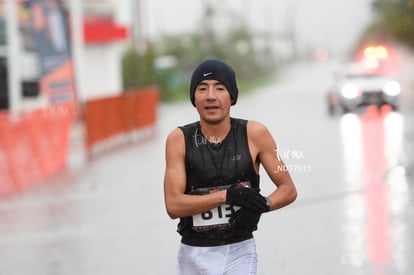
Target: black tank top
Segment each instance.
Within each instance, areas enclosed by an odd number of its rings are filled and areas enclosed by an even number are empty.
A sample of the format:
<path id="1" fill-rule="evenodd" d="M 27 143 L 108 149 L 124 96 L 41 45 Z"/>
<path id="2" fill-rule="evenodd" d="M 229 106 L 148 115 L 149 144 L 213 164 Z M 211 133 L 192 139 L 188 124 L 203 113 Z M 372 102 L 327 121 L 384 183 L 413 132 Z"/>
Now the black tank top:
<path id="1" fill-rule="evenodd" d="M 259 189 L 259 175 L 256 173 L 248 145 L 246 120 L 231 118 L 231 128 L 225 139 L 216 143 L 210 143 L 208 138 L 201 133 L 200 123 L 196 122 L 180 127 L 184 134 L 185 140 L 185 148 L 186 186 L 185 194 L 199 194 L 212 192 L 212 190 L 218 190 L 239 183 L 249 183 L 252 188 Z M 192 217 L 185 217 L 180 219 L 178 227 L 178 231 L 182 236 L 182 242 L 189 245 L 200 246 L 211 246 L 227 244 L 245 240 L 252 237 L 252 232 L 241 232 L 228 224 L 213 227 L 209 226 L 205 227 L 196 227 Z M 214 211 L 214 214 L 227 215 L 235 209 L 221 208 Z M 206 213 L 202 216 L 213 214 L 212 212 Z M 210 140 L 215 138 L 210 136 Z"/>

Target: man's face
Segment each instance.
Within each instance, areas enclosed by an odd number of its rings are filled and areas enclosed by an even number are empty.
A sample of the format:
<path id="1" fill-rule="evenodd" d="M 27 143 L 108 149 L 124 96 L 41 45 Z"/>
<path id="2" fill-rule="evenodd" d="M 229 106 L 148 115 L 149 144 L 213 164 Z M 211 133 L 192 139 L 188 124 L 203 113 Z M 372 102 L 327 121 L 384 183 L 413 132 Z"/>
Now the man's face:
<path id="1" fill-rule="evenodd" d="M 230 94 L 225 85 L 220 82 L 216 80 L 204 80 L 200 82 L 196 88 L 194 96 L 195 102 L 196 107 L 200 115 L 201 119 L 205 120 L 211 123 L 217 123 L 221 121 L 230 114 L 229 112 L 232 101 Z"/>

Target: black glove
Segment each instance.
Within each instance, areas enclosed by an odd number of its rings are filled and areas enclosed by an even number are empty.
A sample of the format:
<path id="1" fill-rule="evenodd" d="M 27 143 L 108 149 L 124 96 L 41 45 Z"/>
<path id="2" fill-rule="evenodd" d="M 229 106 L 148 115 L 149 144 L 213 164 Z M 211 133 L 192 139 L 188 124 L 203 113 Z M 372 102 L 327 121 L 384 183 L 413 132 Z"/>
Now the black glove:
<path id="1" fill-rule="evenodd" d="M 243 208 L 238 210 L 232 214 L 229 220 L 230 223 L 232 223 L 236 230 L 236 231 L 249 233 L 254 231 L 257 230 L 257 226 L 260 219 L 261 215 L 260 213 L 255 213 Z"/>
<path id="2" fill-rule="evenodd" d="M 247 209 L 255 213 L 261 213 L 269 211 L 269 206 L 265 197 L 263 196 L 257 191 L 251 188 L 245 187 L 232 187 L 227 190 L 226 199 L 226 203 L 230 205 L 234 205 L 242 207 Z"/>

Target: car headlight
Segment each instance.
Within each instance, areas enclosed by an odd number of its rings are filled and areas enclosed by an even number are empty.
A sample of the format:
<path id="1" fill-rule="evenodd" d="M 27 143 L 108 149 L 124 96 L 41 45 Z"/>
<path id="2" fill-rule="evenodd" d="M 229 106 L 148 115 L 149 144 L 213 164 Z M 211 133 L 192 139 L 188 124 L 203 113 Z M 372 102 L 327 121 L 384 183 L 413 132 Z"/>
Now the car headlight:
<path id="1" fill-rule="evenodd" d="M 390 81 L 386 83 L 385 84 L 383 87 L 383 92 L 388 95 L 391 96 L 395 96 L 399 95 L 401 90 L 400 85 L 398 82 L 394 81 Z"/>
<path id="2" fill-rule="evenodd" d="M 360 89 L 355 85 L 351 84 L 348 84 L 343 86 L 341 92 L 344 97 L 350 99 L 358 97 L 361 93 Z"/>

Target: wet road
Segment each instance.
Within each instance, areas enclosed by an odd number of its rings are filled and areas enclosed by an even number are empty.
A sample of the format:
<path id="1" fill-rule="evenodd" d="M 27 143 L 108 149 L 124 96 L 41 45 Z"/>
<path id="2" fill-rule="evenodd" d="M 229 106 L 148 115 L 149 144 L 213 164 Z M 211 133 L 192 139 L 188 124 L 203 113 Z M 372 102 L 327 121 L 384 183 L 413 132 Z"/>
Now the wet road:
<path id="1" fill-rule="evenodd" d="M 267 125 L 279 145 L 279 156 L 284 159 L 298 188 L 299 198 L 294 204 L 281 210 L 264 215 L 256 235 L 259 258 L 259 274 L 371 274 L 375 275 L 396 274 L 414 274 L 414 200 L 413 182 L 408 179 L 404 167 L 406 136 L 413 115 L 408 112 L 394 113 L 385 109 L 380 112 L 369 108 L 356 114 L 328 118 L 323 95 L 329 80 L 330 65 L 324 64 L 307 64 L 293 67 L 278 78 L 278 83 L 241 97 L 238 103 L 232 110 L 232 116 L 258 120 Z M 160 119 L 155 138 L 128 145 L 100 154 L 91 161 L 83 163 L 78 156 L 73 157 L 71 168 L 64 174 L 39 187 L 0 201 L 0 275 L 133 274 L 174 274 L 176 252 L 179 241 L 175 221 L 169 220 L 164 209 L 162 186 L 164 163 L 164 140 L 169 131 L 176 126 L 198 119 L 192 105 L 186 102 L 163 105 L 160 110 Z M 270 190 L 271 184 L 262 171 L 263 192 Z"/>

